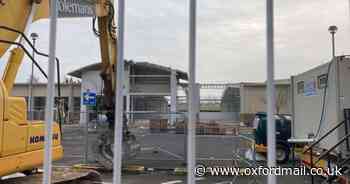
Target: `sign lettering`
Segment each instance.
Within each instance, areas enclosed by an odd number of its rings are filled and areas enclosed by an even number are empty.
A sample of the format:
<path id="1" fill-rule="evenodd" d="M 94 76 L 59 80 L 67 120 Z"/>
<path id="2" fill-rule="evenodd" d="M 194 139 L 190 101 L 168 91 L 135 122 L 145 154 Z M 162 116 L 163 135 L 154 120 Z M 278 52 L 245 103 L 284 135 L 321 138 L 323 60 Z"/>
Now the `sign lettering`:
<path id="1" fill-rule="evenodd" d="M 91 17 L 95 16 L 95 3 L 97 3 L 93 0 L 59 0 L 58 13 L 59 17 Z"/>
<path id="2" fill-rule="evenodd" d="M 45 140 L 45 136 L 31 136 L 29 140 L 29 144 L 34 144 L 38 143 L 46 141 Z M 56 133 L 57 134 L 53 134 L 53 140 L 57 140 L 59 139 L 59 135 Z"/>

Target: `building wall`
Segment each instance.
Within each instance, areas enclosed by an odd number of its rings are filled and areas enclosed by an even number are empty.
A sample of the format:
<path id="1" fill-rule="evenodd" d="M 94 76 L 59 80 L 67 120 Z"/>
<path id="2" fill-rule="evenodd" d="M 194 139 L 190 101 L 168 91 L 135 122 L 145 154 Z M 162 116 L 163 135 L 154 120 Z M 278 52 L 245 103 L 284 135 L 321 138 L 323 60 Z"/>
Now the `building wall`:
<path id="1" fill-rule="evenodd" d="M 131 93 L 150 93 L 148 94 L 155 93 L 159 94 L 161 93 L 166 94 L 170 94 L 170 88 L 169 84 L 157 84 L 145 83 L 139 82 L 138 84 L 137 82 L 131 90 Z"/>
<path id="2" fill-rule="evenodd" d="M 349 83 L 350 71 L 350 64 L 349 60 L 343 60 L 339 62 L 340 67 L 339 68 L 340 73 L 341 73 L 339 81 L 340 81 L 340 108 L 342 109 L 346 108 L 349 109 L 350 107 L 350 87 Z"/>
<path id="3" fill-rule="evenodd" d="M 61 84 L 61 96 L 64 100 L 65 110 L 66 110 L 65 114 L 73 114 L 80 111 L 80 91 L 81 87 L 80 83 L 65 83 Z M 46 94 L 47 90 L 46 88 L 46 84 L 40 83 L 36 84 L 33 84 L 33 94 L 32 92 L 33 98 L 33 107 L 32 111 L 34 111 L 33 116 L 34 114 L 34 119 L 36 119 L 40 120 L 44 119 L 44 113 L 46 101 Z M 12 93 L 11 95 L 14 96 L 23 97 L 28 101 L 29 97 L 30 93 L 29 92 L 29 84 L 23 83 L 19 83 L 21 84 L 15 84 L 13 88 Z M 56 85 L 55 95 L 57 96 L 57 87 Z M 27 108 L 28 112 L 30 110 L 29 106 Z M 30 105 L 29 104 L 27 101 L 27 105 Z"/>
<path id="4" fill-rule="evenodd" d="M 212 120 L 221 121 L 239 121 L 239 113 L 237 112 L 201 112 L 200 111 L 199 116 L 200 121 L 204 121 L 203 122 Z"/>
<path id="5" fill-rule="evenodd" d="M 61 84 L 61 96 L 67 96 L 67 97 L 71 95 L 72 86 L 73 88 L 73 96 L 80 96 L 80 84 Z M 29 96 L 29 84 L 22 83 L 20 84 L 15 84 L 12 91 L 12 96 L 23 96 L 21 97 Z M 39 84 L 34 84 L 33 87 L 33 96 L 46 96 L 47 89 L 46 88 L 46 84 L 41 83 Z M 55 92 L 55 96 L 57 96 L 57 86 L 56 84 Z"/>
<path id="6" fill-rule="evenodd" d="M 293 77 L 294 93 L 294 119 L 293 130 L 295 138 L 305 138 L 311 133 L 315 135 L 319 132 L 318 138 L 337 125 L 341 121 L 343 120 L 343 108 L 350 107 L 350 94 L 349 96 L 350 89 L 348 82 L 350 79 L 350 60 L 348 59 L 340 60 L 338 56 L 339 66 L 336 61 L 330 65 L 329 63 L 319 66 L 303 73 Z M 327 149 L 336 144 L 344 135 L 344 129 L 343 126 L 332 133 L 323 141 L 319 145 L 319 147 Z M 311 81 L 315 81 L 315 89 L 313 94 L 308 94 L 303 91 L 298 91 L 298 83 L 303 82 L 309 82 Z M 328 85 L 324 101 L 324 88 L 319 88 L 319 76 L 321 76 L 328 73 L 329 69 L 328 81 Z M 325 102 L 324 120 L 320 123 L 323 105 L 323 101 Z M 340 96 L 338 97 L 338 91 Z"/>
<path id="7" fill-rule="evenodd" d="M 130 64 L 125 66 L 124 76 L 123 93 L 125 97 L 125 107 L 127 112 L 134 111 L 140 111 L 145 112 L 149 111 L 156 112 L 168 112 L 168 101 L 163 97 L 170 96 L 170 72 L 168 72 L 169 76 L 152 78 L 153 77 L 130 77 Z M 100 76 L 100 71 L 96 70 L 92 71 L 87 71 L 82 74 L 82 88 L 80 96 L 89 89 L 90 91 L 98 93 L 96 95 L 102 95 L 103 83 L 102 79 Z M 81 97 L 81 105 L 80 124 L 84 124 L 88 118 L 86 114 L 87 108 L 84 104 Z M 157 73 L 148 73 L 147 74 L 148 70 L 143 71 L 139 69 L 132 75 L 160 75 Z M 136 115 L 131 117 L 136 120 L 140 115 Z M 134 109 L 130 109 L 131 106 Z"/>
<path id="8" fill-rule="evenodd" d="M 254 114 L 258 112 L 266 112 L 266 85 L 263 83 L 241 83 L 240 87 L 230 87 L 225 90 L 222 98 L 221 105 L 223 112 L 237 112 L 245 114 Z M 276 98 L 277 102 L 276 108 L 278 108 L 278 113 L 282 113 L 291 114 L 291 90 L 289 84 L 276 84 Z"/>
<path id="9" fill-rule="evenodd" d="M 229 87 L 225 89 L 225 90 L 221 100 L 221 111 L 224 112 L 238 112 L 239 114 L 241 107 L 240 88 L 234 87 Z"/>
<path id="10" fill-rule="evenodd" d="M 295 76 L 293 81 L 294 89 L 294 123 L 293 130 L 295 138 L 307 138 L 310 133 L 316 135 L 320 122 L 322 107 L 323 95 L 324 91 L 316 88 L 315 95 L 305 95 L 304 92 L 298 92 L 298 88 L 297 86 L 299 82 L 308 82 L 317 80 L 317 76 L 323 74 L 327 73 L 328 64 L 313 69 L 302 74 Z M 337 120 L 336 109 L 336 100 L 330 100 L 332 99 L 336 99 L 336 95 L 335 88 L 336 90 L 335 79 L 335 74 L 334 76 L 335 67 L 332 67 L 328 80 L 333 81 L 329 83 L 326 100 L 326 110 L 324 122 L 325 122 L 323 129 L 326 130 L 330 128 L 330 124 L 334 124 Z M 332 144 L 336 144 L 337 137 L 336 133 L 329 137 L 326 141 Z M 326 148 L 330 146 L 323 143 L 319 145 Z"/>
<path id="11" fill-rule="evenodd" d="M 87 72 L 82 74 L 81 87 L 81 96 L 82 94 L 82 93 L 87 91 L 88 90 L 97 94 L 101 94 L 103 87 L 102 80 L 100 76 L 100 71 L 87 71 Z"/>
<path id="12" fill-rule="evenodd" d="M 240 93 L 241 99 L 241 113 L 247 113 L 266 112 L 266 87 L 265 85 L 247 86 L 249 85 L 241 87 L 241 95 Z M 279 108 L 279 113 L 285 113 L 289 114 L 291 113 L 290 102 L 291 104 L 290 97 L 290 85 L 277 85 L 276 88 L 276 108 Z"/>
<path id="13" fill-rule="evenodd" d="M 139 64 L 125 65 L 123 91 L 125 102 L 125 107 L 127 112 L 135 111 L 168 113 L 169 112 L 168 99 L 171 96 L 170 81 L 172 70 L 173 69 L 148 63 L 143 63 Z M 89 110 L 94 110 L 97 108 L 87 108 L 83 103 L 82 94 L 88 90 L 97 94 L 98 102 L 101 102 L 99 97 L 101 97 L 103 88 L 103 82 L 100 76 L 100 70 L 98 66 L 93 65 L 73 72 L 71 75 L 76 77 L 81 78 L 81 84 L 75 85 L 62 84 L 62 88 L 61 95 L 65 102 L 69 117 L 75 117 L 81 124 L 85 123 L 88 117 L 86 112 Z M 34 109 L 44 112 L 46 101 L 46 84 L 35 84 L 33 90 L 34 100 Z M 29 94 L 29 89 L 28 84 L 18 84 L 14 86 L 13 95 L 16 96 L 22 96 L 28 98 Z M 183 72 L 175 71 L 175 86 L 180 78 L 184 79 L 187 78 Z M 135 107 L 134 109 L 130 109 L 131 105 Z M 130 71 L 132 71 L 132 75 L 130 75 Z M 57 90 L 55 90 L 56 94 L 57 96 Z"/>

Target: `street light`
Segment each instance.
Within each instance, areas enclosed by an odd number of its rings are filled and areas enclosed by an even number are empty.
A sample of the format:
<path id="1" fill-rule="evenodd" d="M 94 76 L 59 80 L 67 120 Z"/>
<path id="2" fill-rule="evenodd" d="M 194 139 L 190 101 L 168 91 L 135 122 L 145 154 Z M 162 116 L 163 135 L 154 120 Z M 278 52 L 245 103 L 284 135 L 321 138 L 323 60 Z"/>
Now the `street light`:
<path id="1" fill-rule="evenodd" d="M 335 58 L 335 33 L 336 33 L 338 29 L 337 26 L 333 25 L 331 26 L 329 26 L 328 31 L 331 33 L 332 37 L 332 57 Z"/>
<path id="2" fill-rule="evenodd" d="M 34 119 L 33 112 L 33 86 L 34 70 L 34 64 L 32 61 L 31 70 L 30 80 L 29 89 L 29 97 L 28 101 L 29 107 L 29 119 L 32 120 Z M 32 39 L 33 47 L 35 48 L 36 41 L 39 37 L 39 35 L 38 34 L 33 32 L 30 36 Z M 33 49 L 32 56 L 34 60 L 35 58 L 35 53 Z"/>

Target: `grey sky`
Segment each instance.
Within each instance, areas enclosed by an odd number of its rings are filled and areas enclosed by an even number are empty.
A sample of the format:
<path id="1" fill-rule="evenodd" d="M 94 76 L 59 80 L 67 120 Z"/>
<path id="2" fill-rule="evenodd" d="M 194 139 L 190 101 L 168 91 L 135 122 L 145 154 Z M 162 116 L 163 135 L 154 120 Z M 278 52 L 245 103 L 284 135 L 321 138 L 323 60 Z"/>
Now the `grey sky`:
<path id="1" fill-rule="evenodd" d="M 232 82 L 249 81 L 265 81 L 265 74 L 265 0 L 198 0 L 198 53 L 197 70 L 199 81 L 228 81 Z M 349 39 L 350 32 L 349 25 L 349 9 L 348 0 L 282 0 L 276 1 L 275 10 L 276 20 L 275 24 L 276 34 L 275 38 L 276 54 L 276 78 L 286 78 L 329 60 L 331 56 L 330 47 L 330 35 L 327 30 L 328 26 L 332 24 L 339 26 L 337 36 L 337 54 L 350 54 Z M 126 58 L 138 61 L 148 61 L 181 69 L 187 72 L 188 60 L 188 0 L 127 0 L 126 19 Z M 99 62 L 99 50 L 98 41 L 91 31 L 91 19 L 61 19 L 59 22 L 58 47 L 57 55 L 61 58 L 63 70 L 62 77 L 68 72 L 91 63 Z M 31 31 L 37 32 L 41 35 L 37 46 L 44 51 L 48 51 L 48 20 L 42 20 L 33 24 Z M 28 78 L 30 66 L 29 62 L 25 62 L 17 79 L 22 82 Z M 43 65 L 48 59 L 41 59 L 40 61 Z"/>

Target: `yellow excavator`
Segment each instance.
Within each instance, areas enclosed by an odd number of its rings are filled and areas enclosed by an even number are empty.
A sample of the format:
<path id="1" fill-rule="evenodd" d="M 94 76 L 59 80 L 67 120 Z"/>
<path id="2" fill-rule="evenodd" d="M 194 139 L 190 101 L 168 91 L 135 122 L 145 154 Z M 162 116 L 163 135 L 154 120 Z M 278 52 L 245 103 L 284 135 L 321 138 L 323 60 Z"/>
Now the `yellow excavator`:
<path id="1" fill-rule="evenodd" d="M 0 59 L 7 53 L 11 53 L 0 83 L 0 177 L 6 175 L 18 172 L 29 171 L 42 165 L 44 154 L 44 131 L 45 123 L 42 121 L 27 121 L 27 106 L 24 98 L 11 96 L 12 89 L 19 69 L 25 55 L 38 67 L 40 72 L 46 77 L 45 72 L 30 54 L 32 50 L 43 57 L 48 55 L 41 52 L 32 46 L 26 35 L 30 25 L 35 21 L 49 17 L 50 10 L 49 9 L 50 0 L 0 0 Z M 104 105 L 109 125 L 106 131 L 102 132 L 94 145 L 94 150 L 96 161 L 107 168 L 112 168 L 113 149 L 114 103 L 113 99 L 115 82 L 115 74 L 114 67 L 116 63 L 116 39 L 114 16 L 114 6 L 112 0 L 57 0 L 59 4 L 59 16 L 64 17 L 68 17 L 85 16 L 92 17 L 93 27 L 93 32 L 99 37 L 102 66 L 101 76 L 104 82 L 103 96 Z M 61 132 L 59 123 L 54 123 L 53 136 L 53 146 L 52 148 L 53 160 L 57 160 L 63 157 L 63 148 L 61 144 Z M 123 158 L 138 149 L 135 145 L 136 140 L 128 131 L 124 131 L 123 152 Z M 58 66 L 60 61 L 56 59 Z M 59 71 L 57 73 L 59 77 Z"/>

